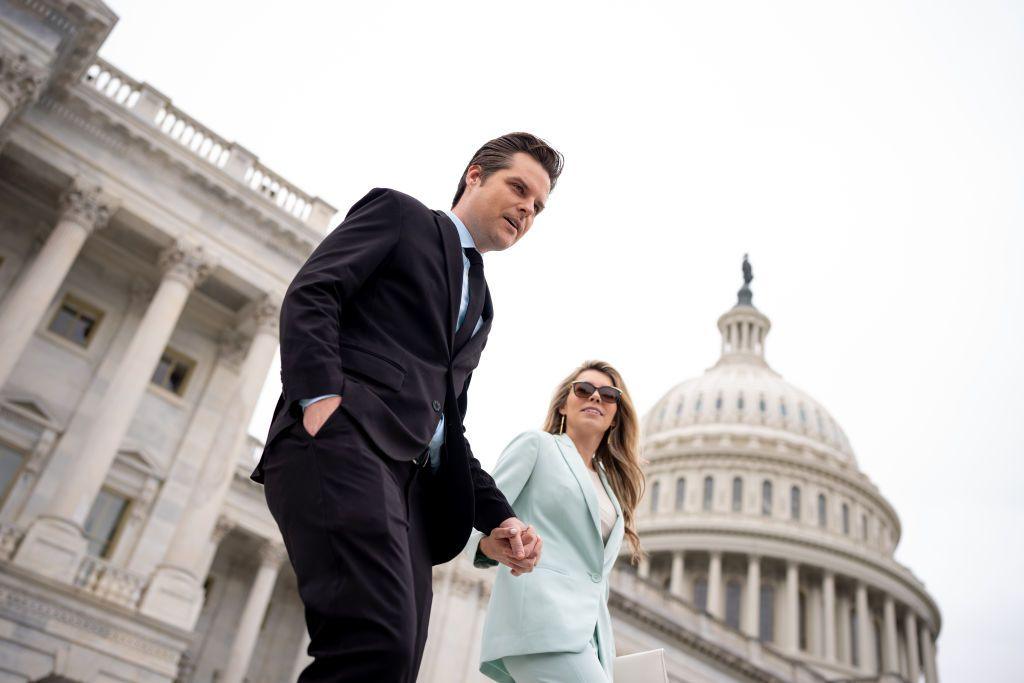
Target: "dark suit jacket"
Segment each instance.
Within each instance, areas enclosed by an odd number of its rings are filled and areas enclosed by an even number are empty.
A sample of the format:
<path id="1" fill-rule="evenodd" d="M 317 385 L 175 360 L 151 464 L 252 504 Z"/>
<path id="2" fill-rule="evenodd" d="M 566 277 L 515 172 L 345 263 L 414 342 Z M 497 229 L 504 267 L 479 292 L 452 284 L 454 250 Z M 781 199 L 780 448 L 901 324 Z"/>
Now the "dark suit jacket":
<path id="1" fill-rule="evenodd" d="M 264 448 L 263 458 L 274 448 L 275 437 L 303 416 L 298 400 L 329 394 L 342 395 L 341 408 L 352 417 L 368 440 L 389 457 L 407 462 L 423 454 L 443 412 L 447 425 L 441 468 L 426 475 L 436 496 L 431 527 L 436 543 L 435 562 L 448 560 L 461 550 L 473 526 L 486 533 L 514 513 L 494 483 L 473 456 L 462 427 L 467 405 L 467 386 L 486 342 L 493 316 L 489 291 L 486 295 L 482 327 L 459 349 L 452 349 L 461 296 L 463 261 L 457 230 L 445 213 L 432 211 L 414 198 L 391 189 L 374 189 L 354 205 L 342 223 L 323 240 L 294 278 L 283 300 L 280 325 L 282 390 Z M 262 457 L 251 478 L 262 482 Z"/>

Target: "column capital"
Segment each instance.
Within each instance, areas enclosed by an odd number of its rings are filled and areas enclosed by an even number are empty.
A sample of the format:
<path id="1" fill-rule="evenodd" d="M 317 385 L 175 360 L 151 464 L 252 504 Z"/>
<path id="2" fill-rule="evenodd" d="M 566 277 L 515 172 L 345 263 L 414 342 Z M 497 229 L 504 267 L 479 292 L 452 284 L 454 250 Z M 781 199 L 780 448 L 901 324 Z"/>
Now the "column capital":
<path id="1" fill-rule="evenodd" d="M 270 295 L 268 295 L 258 302 L 253 312 L 253 316 L 256 326 L 256 334 L 267 334 L 278 337 L 278 325 L 280 314 L 280 304 L 278 299 Z"/>
<path id="2" fill-rule="evenodd" d="M 214 545 L 218 545 L 235 526 L 234 522 L 224 516 L 220 516 L 217 520 L 211 535 L 211 541 Z"/>
<path id="3" fill-rule="evenodd" d="M 15 53 L 9 50 L 0 50 L 0 95 L 9 103 L 12 108 L 16 108 L 38 96 L 46 79 L 46 70 L 30 62 L 26 55 Z"/>
<path id="4" fill-rule="evenodd" d="M 60 199 L 61 209 L 61 220 L 69 220 L 84 228 L 88 232 L 103 228 L 116 208 L 116 203 L 108 196 L 104 194 L 100 185 L 96 182 L 80 179 L 76 179 L 62 194 Z"/>
<path id="5" fill-rule="evenodd" d="M 218 357 L 229 366 L 236 369 L 239 368 L 244 360 L 248 346 L 246 338 L 234 329 L 225 329 L 220 334 L 218 338 Z"/>
<path id="6" fill-rule="evenodd" d="M 266 566 L 276 568 L 280 566 L 287 558 L 287 554 L 284 545 L 280 542 L 268 540 L 261 545 L 258 552 L 261 566 Z"/>
<path id="7" fill-rule="evenodd" d="M 164 274 L 164 278 L 177 280 L 191 289 L 197 285 L 208 276 L 214 265 L 215 261 L 202 246 L 179 241 L 163 250 L 160 255 L 159 264 Z"/>

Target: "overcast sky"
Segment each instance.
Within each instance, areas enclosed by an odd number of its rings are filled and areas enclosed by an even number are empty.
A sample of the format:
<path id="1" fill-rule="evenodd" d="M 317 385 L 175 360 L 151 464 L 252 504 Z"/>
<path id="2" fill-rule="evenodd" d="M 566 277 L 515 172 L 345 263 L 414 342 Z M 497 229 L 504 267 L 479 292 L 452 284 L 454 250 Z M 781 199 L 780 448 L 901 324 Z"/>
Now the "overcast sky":
<path id="1" fill-rule="evenodd" d="M 734 303 L 743 252 L 752 255 L 754 303 L 772 319 L 767 359 L 785 378 L 817 397 L 845 428 L 863 469 L 900 513 L 904 532 L 896 557 L 923 580 L 944 614 L 938 657 L 943 681 L 1018 681 L 1024 668 L 1024 570 L 1022 486 L 1024 279 L 1020 271 L 1024 187 L 1024 8 L 1011 2 L 597 2 L 228 2 L 107 0 L 121 20 L 100 54 L 139 80 L 148 81 L 206 126 L 254 151 L 272 169 L 343 210 L 375 185 L 398 188 L 437 208 L 448 208 L 460 172 L 481 141 L 520 128 L 545 136 L 567 156 L 565 174 L 530 234 L 510 251 L 485 258 L 497 319 L 473 384 L 468 425 L 475 451 L 487 466 L 517 432 L 539 426 L 553 385 L 584 358 L 603 358 L 619 366 L 644 413 L 673 385 L 703 372 L 718 356 L 717 317 Z M 252 430 L 263 437 L 277 389 L 274 368 Z"/>

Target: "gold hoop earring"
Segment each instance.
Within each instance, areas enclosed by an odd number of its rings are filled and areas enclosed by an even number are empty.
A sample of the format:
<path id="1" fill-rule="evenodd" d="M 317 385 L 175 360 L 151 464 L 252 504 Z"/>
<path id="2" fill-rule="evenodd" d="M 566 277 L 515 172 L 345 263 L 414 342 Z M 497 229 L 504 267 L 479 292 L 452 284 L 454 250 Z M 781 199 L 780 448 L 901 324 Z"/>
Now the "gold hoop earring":
<path id="1" fill-rule="evenodd" d="M 559 434 L 563 434 L 564 433 L 565 423 L 565 417 L 564 413 L 561 417 L 561 421 Z"/>

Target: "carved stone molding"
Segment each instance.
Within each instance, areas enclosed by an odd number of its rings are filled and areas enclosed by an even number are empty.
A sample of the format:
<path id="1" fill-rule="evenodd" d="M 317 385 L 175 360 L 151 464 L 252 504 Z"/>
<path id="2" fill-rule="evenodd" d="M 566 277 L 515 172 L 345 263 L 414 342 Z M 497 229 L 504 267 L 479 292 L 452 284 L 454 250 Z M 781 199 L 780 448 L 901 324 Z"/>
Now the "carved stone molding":
<path id="1" fill-rule="evenodd" d="M 208 276 L 214 265 L 214 260 L 201 245 L 191 245 L 183 242 L 179 242 L 163 250 L 160 256 L 159 264 L 164 273 L 164 277 L 177 280 L 191 289 Z"/>
<path id="2" fill-rule="evenodd" d="M 224 516 L 219 516 L 211 535 L 211 542 L 215 545 L 219 545 L 222 540 L 226 537 L 229 532 L 235 528 L 235 522 Z"/>
<path id="3" fill-rule="evenodd" d="M 103 194 L 102 189 L 96 182 L 78 180 L 63 192 L 60 202 L 62 210 L 61 219 L 72 221 L 89 231 L 100 229 L 106 225 L 112 212 L 116 209 L 116 205 L 111 198 Z"/>
<path id="4" fill-rule="evenodd" d="M 256 334 L 269 334 L 276 337 L 278 334 L 278 324 L 280 313 L 280 304 L 269 295 L 259 302 L 256 307 L 253 315 L 256 325 Z"/>
<path id="5" fill-rule="evenodd" d="M 274 541 L 266 541 L 259 547 L 259 556 L 261 565 L 276 567 L 280 566 L 287 558 L 286 549 L 282 543 Z"/>
<path id="6" fill-rule="evenodd" d="M 0 96 L 8 102 L 12 109 L 17 108 L 38 96 L 46 79 L 46 71 L 30 62 L 24 54 L 16 54 L 8 50 L 0 50 Z"/>

